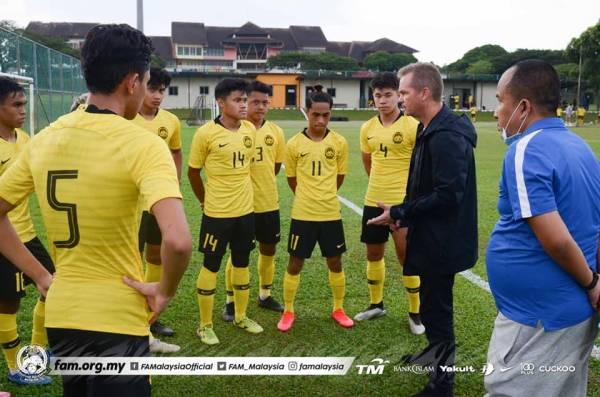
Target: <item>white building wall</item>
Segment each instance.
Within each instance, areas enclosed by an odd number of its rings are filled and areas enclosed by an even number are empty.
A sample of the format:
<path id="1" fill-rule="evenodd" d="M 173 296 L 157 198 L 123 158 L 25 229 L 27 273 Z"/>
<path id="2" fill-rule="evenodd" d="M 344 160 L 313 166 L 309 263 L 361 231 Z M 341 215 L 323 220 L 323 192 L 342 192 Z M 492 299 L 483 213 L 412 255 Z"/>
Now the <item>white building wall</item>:
<path id="1" fill-rule="evenodd" d="M 469 89 L 474 98 L 476 104 L 479 109 L 482 109 L 484 105 L 486 110 L 495 110 L 497 105 L 497 101 L 495 97 L 496 93 L 497 82 L 492 81 L 490 82 L 484 82 L 458 81 L 444 81 L 444 90 L 443 95 L 444 99 L 444 103 L 448 104 L 448 99 L 450 95 L 453 95 L 454 90 Z"/>
<path id="2" fill-rule="evenodd" d="M 208 77 L 181 77 L 173 76 L 170 87 L 177 87 L 178 91 L 178 95 L 169 95 L 167 90 L 162 106 L 167 109 L 178 108 L 189 108 L 193 107 L 196 100 L 200 93 L 200 86 L 208 86 L 208 95 L 210 98 L 214 98 L 214 91 L 215 87 L 222 78 Z"/>
<path id="3" fill-rule="evenodd" d="M 336 92 L 335 98 L 333 96 L 334 105 L 346 105 L 346 108 L 350 109 L 359 107 L 360 93 L 360 80 L 327 80 L 323 79 L 315 80 L 308 79 L 301 82 L 301 93 L 300 97 L 302 106 L 304 106 L 306 98 L 306 86 L 322 85 L 325 92 L 329 88 L 335 88 Z"/>

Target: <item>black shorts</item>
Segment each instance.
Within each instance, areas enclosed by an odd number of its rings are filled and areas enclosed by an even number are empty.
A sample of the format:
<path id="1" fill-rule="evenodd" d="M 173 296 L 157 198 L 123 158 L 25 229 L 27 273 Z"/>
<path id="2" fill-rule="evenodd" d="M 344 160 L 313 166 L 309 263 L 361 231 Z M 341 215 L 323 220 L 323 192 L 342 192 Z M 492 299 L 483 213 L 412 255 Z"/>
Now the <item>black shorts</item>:
<path id="1" fill-rule="evenodd" d="M 158 224 L 155 216 L 147 211 L 143 211 L 141 219 L 139 231 L 138 235 L 139 239 L 139 250 L 141 253 L 144 249 L 145 244 L 156 245 L 161 245 L 162 241 L 162 235 Z"/>
<path id="2" fill-rule="evenodd" d="M 265 244 L 277 244 L 280 240 L 280 218 L 279 209 L 274 211 L 259 213 L 255 213 L 255 235 L 258 242 Z"/>
<path id="3" fill-rule="evenodd" d="M 255 217 L 254 212 L 240 217 L 228 218 L 215 218 L 204 214 L 202 218 L 201 227 L 199 237 L 199 251 L 206 254 L 216 254 L 220 256 L 224 255 L 228 244 L 231 251 L 243 253 L 249 252 L 253 250 L 255 246 Z"/>
<path id="4" fill-rule="evenodd" d="M 17 300 L 22 298 L 26 295 L 25 290 L 25 286 L 31 284 L 32 280 L 26 275 L 18 269 L 6 258 L 0 254 L 0 299 L 5 300 Z M 39 239 L 36 237 L 23 245 L 27 246 L 26 247 L 41 264 L 52 274 L 55 272 L 54 264 L 47 251 Z"/>
<path id="5" fill-rule="evenodd" d="M 384 212 L 380 207 L 364 206 L 363 210 L 362 221 L 361 242 L 368 244 L 382 244 L 388 241 L 391 230 L 389 226 L 375 225 L 367 225 L 367 221 L 380 215 Z"/>
<path id="6" fill-rule="evenodd" d="M 301 258 L 310 258 L 316 244 L 318 242 L 323 257 L 333 257 L 338 256 L 346 251 L 346 247 L 343 226 L 341 219 L 332 221 L 306 221 L 291 219 L 290 230 L 288 242 L 288 253 L 293 256 Z"/>
<path id="7" fill-rule="evenodd" d="M 139 336 L 83 330 L 55 328 L 47 328 L 49 346 L 54 357 L 150 357 L 149 336 Z M 98 376 L 86 375 L 84 376 L 62 376 L 63 384 L 63 396 L 69 397 L 74 396 L 122 396 L 149 397 L 151 394 L 150 375 L 110 375 Z"/>

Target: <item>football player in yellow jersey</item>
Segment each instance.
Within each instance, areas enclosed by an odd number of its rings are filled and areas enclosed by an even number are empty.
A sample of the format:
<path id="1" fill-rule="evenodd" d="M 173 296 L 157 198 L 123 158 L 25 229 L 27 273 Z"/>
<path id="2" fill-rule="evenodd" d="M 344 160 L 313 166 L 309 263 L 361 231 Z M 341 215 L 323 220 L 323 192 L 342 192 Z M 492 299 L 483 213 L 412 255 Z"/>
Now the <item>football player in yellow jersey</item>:
<path id="1" fill-rule="evenodd" d="M 345 275 L 342 268 L 341 255 L 346 251 L 346 247 L 340 205 L 336 192 L 342 184 L 348 167 L 348 144 L 343 136 L 327 128 L 331 115 L 333 100 L 327 93 L 317 91 L 307 96 L 306 109 L 308 117 L 308 127 L 291 138 L 287 143 L 285 164 L 288 183 L 295 196 L 293 205 L 288 244 L 289 260 L 283 283 L 285 310 L 276 328 L 283 332 L 288 331 L 295 321 L 294 302 L 300 279 L 300 274 L 306 258 L 310 258 L 317 242 L 329 268 L 329 282 L 333 295 L 333 310 L 331 316 L 342 327 L 349 328 L 353 326 L 353 321 L 344 313 L 343 304 L 345 292 Z"/>
<path id="2" fill-rule="evenodd" d="M 583 106 L 579 105 L 576 110 L 576 119 L 577 117 L 576 126 L 578 127 L 582 127 L 584 126 L 584 122 L 586 111 L 586 110 Z"/>
<path id="3" fill-rule="evenodd" d="M 250 168 L 254 197 L 255 227 L 255 235 L 259 245 L 258 269 L 260 290 L 258 300 L 259 307 L 278 312 L 283 312 L 283 306 L 271 296 L 271 292 L 274 276 L 276 246 L 280 239 L 280 225 L 279 202 L 276 177 L 279 172 L 285 156 L 285 137 L 282 129 L 273 122 L 266 120 L 272 89 L 268 85 L 256 80 L 250 83 L 248 90 L 248 108 L 247 119 L 256 127 L 256 152 Z M 226 285 L 227 299 L 222 316 L 225 321 L 234 321 L 235 310 L 231 277 L 232 265 L 229 257 L 226 269 Z"/>
<path id="4" fill-rule="evenodd" d="M 0 254 L 0 342 L 8 367 L 8 378 L 11 382 L 25 385 L 29 384 L 38 385 L 51 383 L 51 378 L 44 375 L 37 378 L 27 378 L 17 368 L 17 353 L 21 347 L 20 338 L 17 331 L 17 312 L 20 305 L 20 301 L 25 295 L 25 286 L 31 283 L 31 279 L 18 269 L 5 257 Z M 0 175 L 2 175 L 16 159 L 29 140 L 29 136 L 21 129 L 25 119 L 26 113 L 25 109 L 27 101 L 23 87 L 13 80 L 6 77 L 0 77 Z M 28 200 L 26 197 L 15 209 L 8 213 L 8 217 L 16 231 L 20 240 L 36 258 L 50 273 L 54 273 L 54 265 L 45 248 L 37 237 L 29 212 Z M 32 343 L 43 347 L 47 346 L 47 334 L 44 326 L 45 308 L 45 299 L 42 295 L 35 305 L 33 313 Z"/>
<path id="5" fill-rule="evenodd" d="M 150 77 L 145 98 L 140 109 L 133 122 L 143 128 L 160 137 L 168 146 L 173 158 L 179 181 L 181 176 L 182 154 L 181 149 L 180 120 L 172 113 L 160 108 L 165 95 L 165 91 L 170 84 L 171 76 L 163 69 L 152 67 L 150 71 Z M 154 216 L 144 209 L 142 214 L 139 232 L 140 253 L 145 250 L 146 269 L 145 276 L 145 282 L 159 282 L 161 271 L 161 259 L 160 255 L 161 237 L 161 232 Z M 151 325 L 151 333 L 166 336 L 173 336 L 174 332 L 172 328 L 163 325 L 159 320 Z M 153 345 L 158 342 L 153 341 Z"/>
<path id="6" fill-rule="evenodd" d="M 233 298 L 235 309 L 234 325 L 250 333 L 256 334 L 264 331 L 260 325 L 246 316 L 246 311 L 249 298 L 249 256 L 255 245 L 255 226 L 253 192 L 250 174 L 250 166 L 254 156 L 256 131 L 251 122 L 244 120 L 247 116 L 247 81 L 239 78 L 230 78 L 220 81 L 215 88 L 215 96 L 219 106 L 220 116 L 201 127 L 195 133 L 190 150 L 188 174 L 191 186 L 203 210 L 199 239 L 199 251 L 204 254 L 203 264 L 197 279 L 197 296 L 199 308 L 200 326 L 197 333 L 203 343 L 210 345 L 218 344 L 219 340 L 213 328 L 213 313 L 217 274 L 228 245 L 230 246 L 232 266 L 230 278 L 233 290 Z M 200 174 L 201 169 L 205 169 L 207 181 L 205 190 Z"/>
<path id="7" fill-rule="evenodd" d="M 367 279 L 371 305 L 353 318 L 358 321 L 374 319 L 386 314 L 383 299 L 385 273 L 384 250 L 391 231 L 388 226 L 367 225 L 368 220 L 381 214 L 382 210 L 377 206 L 377 202 L 390 203 L 400 203 L 404 200 L 412 152 L 415 144 L 418 121 L 411 117 L 404 116 L 399 108 L 398 79 L 394 73 L 381 73 L 372 80 L 371 85 L 376 106 L 380 113 L 362 125 L 360 133 L 360 144 L 365 171 L 369 177 L 369 183 L 366 194 L 362 222 L 361 241 L 366 244 L 367 256 Z M 419 317 L 419 277 L 415 275 L 403 275 L 403 283 L 408 293 L 409 303 L 409 329 L 416 334 L 422 334 L 424 330 Z M 405 257 L 406 237 L 406 227 L 391 232 L 399 262 L 402 266 Z"/>
<path id="8" fill-rule="evenodd" d="M 161 140 L 131 123 L 145 95 L 152 44 L 142 33 L 126 25 L 97 25 L 88 32 L 81 52 L 83 72 L 90 94 L 87 107 L 61 117 L 35 136 L 0 180 L 0 252 L 35 281 L 40 290 L 47 291 L 45 324 L 50 348 L 56 357 L 90 356 L 99 357 L 140 357 L 149 355 L 149 326 L 165 308 L 174 296 L 191 254 L 191 237 L 185 216 L 175 169 L 170 153 Z M 36 193 L 57 270 L 54 279 L 20 242 L 6 215 L 32 191 Z M 109 395 L 150 396 L 151 388 L 148 376 L 63 376 L 63 396 Z M 144 283 L 137 239 L 138 203 L 140 199 L 147 202 L 162 231 L 162 275 L 159 283 Z"/>

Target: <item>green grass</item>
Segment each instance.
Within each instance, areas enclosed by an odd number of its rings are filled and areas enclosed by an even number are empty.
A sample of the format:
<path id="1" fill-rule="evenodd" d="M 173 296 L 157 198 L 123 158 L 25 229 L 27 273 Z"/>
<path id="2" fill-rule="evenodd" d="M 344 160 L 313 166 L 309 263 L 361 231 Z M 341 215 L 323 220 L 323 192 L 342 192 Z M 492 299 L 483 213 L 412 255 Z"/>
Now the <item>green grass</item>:
<path id="1" fill-rule="evenodd" d="M 355 364 L 366 364 L 377 356 L 391 361 L 382 376 L 358 375 L 355 367 L 346 376 L 318 377 L 265 376 L 255 377 L 153 376 L 153 396 L 222 395 L 321 395 L 334 396 L 357 395 L 383 395 L 406 396 L 417 392 L 426 382 L 425 376 L 393 371 L 393 365 L 398 363 L 402 355 L 416 351 L 426 345 L 426 338 L 410 335 L 406 321 L 407 305 L 406 295 L 400 282 L 401 273 L 391 248 L 385 254 L 388 268 L 385 295 L 388 312 L 387 317 L 346 330 L 335 325 L 329 317 L 331 306 L 331 294 L 327 282 L 327 267 L 318 252 L 305 264 L 296 301 L 297 323 L 289 334 L 282 334 L 275 330 L 279 315 L 258 310 L 255 304 L 257 285 L 255 253 L 253 258 L 251 301 L 248 314 L 265 327 L 262 335 L 249 335 L 221 321 L 219 315 L 224 301 L 223 272 L 219 275 L 219 288 L 215 305 L 215 330 L 221 341 L 217 347 L 206 347 L 194 336 L 198 321 L 195 283 L 202 257 L 196 251 L 175 299 L 161 319 L 176 329 L 176 336 L 169 340 L 182 346 L 181 356 L 356 356 Z M 455 326 L 458 346 L 456 365 L 473 365 L 479 368 L 486 362 L 486 353 L 496 311 L 492 296 L 461 277 L 457 277 L 455 292 Z M 479 142 L 476 153 L 479 200 L 479 235 L 480 259 L 473 271 L 485 279 L 485 251 L 492 228 L 497 218 L 496 205 L 498 180 L 505 148 L 493 123 L 477 123 Z M 344 206 L 342 212 L 349 251 L 344 255 L 344 266 L 347 278 L 345 309 L 351 316 L 368 305 L 368 294 L 365 279 L 365 248 L 359 241 L 360 216 Z M 350 171 L 339 193 L 361 207 L 368 180 L 360 162 L 358 134 L 360 122 L 332 123 L 331 128 L 346 136 L 350 146 Z M 286 245 L 292 196 L 281 174 L 278 179 L 281 196 L 282 242 L 278 247 L 274 296 L 281 300 L 282 292 L 281 280 L 287 260 Z M 9 390 L 16 396 L 53 396 L 61 394 L 60 382 L 56 378 L 53 386 L 24 388 L 7 385 L 5 363 L 0 361 L 0 390 Z M 472 397 L 484 395 L 483 378 L 478 374 L 458 374 L 456 378 L 456 395 Z M 196 242 L 199 229 L 200 210 L 186 179 L 182 185 L 188 219 Z M 24 342 L 30 339 L 31 314 L 36 294 L 31 286 L 30 293 L 24 301 L 19 316 L 19 330 Z M 589 126 L 575 130 L 588 141 L 596 153 L 600 153 L 600 126 Z M 600 362 L 594 361 L 590 366 L 589 395 L 600 396 Z M 303 127 L 303 122 L 281 121 L 288 138 Z M 189 148 L 194 129 L 183 129 L 184 148 Z M 40 235 L 45 241 L 38 210 L 34 206 L 34 216 Z"/>

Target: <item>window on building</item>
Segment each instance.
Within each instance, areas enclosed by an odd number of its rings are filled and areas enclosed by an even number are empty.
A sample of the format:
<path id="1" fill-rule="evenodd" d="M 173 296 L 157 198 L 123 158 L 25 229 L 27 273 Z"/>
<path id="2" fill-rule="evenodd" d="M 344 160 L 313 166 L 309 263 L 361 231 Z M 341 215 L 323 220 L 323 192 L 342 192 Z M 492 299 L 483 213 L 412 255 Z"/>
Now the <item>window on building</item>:
<path id="1" fill-rule="evenodd" d="M 209 86 L 201 86 L 199 87 L 200 95 L 209 95 Z"/>
<path id="2" fill-rule="evenodd" d="M 177 96 L 178 94 L 178 86 L 170 86 L 168 90 L 168 94 L 171 96 Z"/>
<path id="3" fill-rule="evenodd" d="M 332 98 L 335 97 L 336 97 L 336 88 L 327 88 L 327 92 Z"/>

